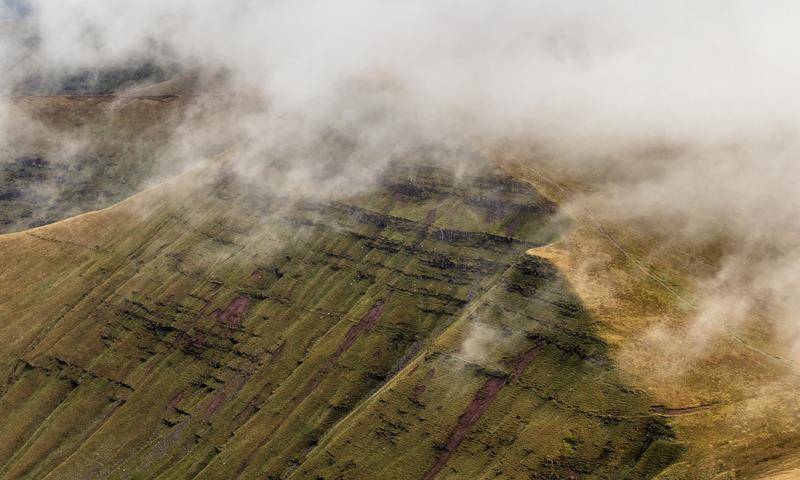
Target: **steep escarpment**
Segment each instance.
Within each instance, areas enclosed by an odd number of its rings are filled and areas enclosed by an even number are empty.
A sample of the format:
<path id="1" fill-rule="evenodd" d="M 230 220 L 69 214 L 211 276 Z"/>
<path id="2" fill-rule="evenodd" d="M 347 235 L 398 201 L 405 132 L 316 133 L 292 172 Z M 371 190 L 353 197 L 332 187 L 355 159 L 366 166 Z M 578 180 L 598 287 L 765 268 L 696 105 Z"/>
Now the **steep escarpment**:
<path id="1" fill-rule="evenodd" d="M 591 321 L 551 264 L 534 257 L 525 257 L 514 263 L 419 356 L 324 438 L 291 478 L 308 478 L 316 474 L 329 478 L 413 478 L 650 478 L 671 463 L 682 452 L 662 420 L 648 414 L 647 398 L 621 384 L 607 358 L 605 345 L 592 335 Z M 468 348 L 476 323 L 495 332 L 486 351 L 477 354 Z"/>
<path id="2" fill-rule="evenodd" d="M 527 185 L 492 170 L 457 178 L 441 168 L 410 166 L 392 168 L 376 190 L 345 200 L 321 203 L 276 197 L 242 184 L 214 165 L 106 210 L 36 229 L 0 237 L 3 288 L 0 298 L 1 375 L 0 475 L 4 478 L 410 478 L 651 478 L 679 456 L 681 449 L 644 394 L 624 385 L 594 329 L 594 321 L 557 271 L 544 260 L 524 255 L 527 249 L 550 242 L 559 230 L 554 206 Z"/>

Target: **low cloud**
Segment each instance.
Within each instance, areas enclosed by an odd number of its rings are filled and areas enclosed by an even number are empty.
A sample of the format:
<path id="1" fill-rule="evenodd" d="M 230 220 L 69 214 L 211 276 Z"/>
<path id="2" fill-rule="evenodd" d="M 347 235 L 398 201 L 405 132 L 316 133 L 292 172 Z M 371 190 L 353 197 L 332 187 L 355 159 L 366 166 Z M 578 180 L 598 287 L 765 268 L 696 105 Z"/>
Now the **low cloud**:
<path id="1" fill-rule="evenodd" d="M 593 182 L 596 194 L 586 199 L 596 210 L 645 224 L 673 242 L 703 243 L 726 242 L 717 271 L 704 280 L 696 328 L 701 332 L 712 317 L 731 325 L 749 321 L 754 310 L 768 304 L 779 331 L 800 341 L 800 305 L 793 299 L 800 284 L 799 164 L 800 62 L 793 51 L 800 37 L 794 21 L 800 13 L 800 3 L 779 0 L 766 5 L 743 1 L 635 2 L 426 0 L 399 2 L 356 0 L 325 2 L 317 0 L 234 1 L 190 0 L 33 0 L 22 24 L 36 32 L 35 48 L 21 69 L 49 74 L 146 62 L 177 66 L 183 71 L 214 79 L 209 100 L 223 96 L 213 115 L 201 116 L 177 131 L 171 158 L 187 158 L 221 143 L 240 144 L 235 168 L 246 177 L 263 179 L 265 187 L 321 196 L 342 195 L 367 187 L 390 160 L 426 156 L 454 164 L 497 145 L 512 145 Z M 3 68 L 11 68 L 22 50 L 13 42 L 2 43 Z"/>
<path id="2" fill-rule="evenodd" d="M 467 363 L 471 363 L 485 365 L 497 360 L 496 344 L 504 341 L 502 333 L 495 328 L 480 321 L 473 321 L 469 326 L 459 352 L 461 360 Z"/>

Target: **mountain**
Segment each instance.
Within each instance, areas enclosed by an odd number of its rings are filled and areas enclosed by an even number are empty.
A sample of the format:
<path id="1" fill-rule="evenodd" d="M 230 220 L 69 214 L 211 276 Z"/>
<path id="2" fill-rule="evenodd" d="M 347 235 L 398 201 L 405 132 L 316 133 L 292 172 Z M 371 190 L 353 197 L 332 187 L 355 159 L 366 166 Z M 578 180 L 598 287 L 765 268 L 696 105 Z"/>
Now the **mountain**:
<path id="1" fill-rule="evenodd" d="M 794 379 L 782 353 L 759 332 L 733 332 L 706 356 L 671 376 L 665 371 L 691 353 L 687 345 L 656 351 L 640 335 L 657 320 L 689 321 L 694 275 L 714 260 L 714 253 L 677 247 L 646 257 L 649 233 L 618 219 L 598 218 L 589 208 L 562 210 L 580 183 L 532 168 L 504 153 L 479 167 L 457 172 L 425 155 L 394 161 L 372 187 L 324 201 L 274 191 L 236 172 L 242 145 L 233 143 L 181 175 L 158 174 L 159 160 L 192 98 L 155 89 L 124 95 L 14 97 L 12 109 L 31 122 L 18 123 L 2 155 L 0 271 L 0 478 L 6 479 L 230 479 L 673 479 L 792 478 L 800 442 Z M 66 154 L 44 132 L 85 139 Z"/>
<path id="2" fill-rule="evenodd" d="M 0 430 L 4 478 L 369 478 L 477 478 L 485 476 L 560 478 L 651 478 L 683 451 L 663 419 L 647 410 L 651 401 L 619 380 L 590 315 L 552 264 L 524 252 L 553 239 L 555 206 L 527 185 L 492 169 L 454 183 L 449 173 L 423 166 L 398 166 L 386 175 L 379 190 L 342 202 L 301 203 L 286 212 L 286 199 L 254 191 L 227 175 L 223 160 L 101 211 L 2 238 L 3 283 L 14 287 L 2 295 L 5 385 L 0 405 L 10 415 Z"/>

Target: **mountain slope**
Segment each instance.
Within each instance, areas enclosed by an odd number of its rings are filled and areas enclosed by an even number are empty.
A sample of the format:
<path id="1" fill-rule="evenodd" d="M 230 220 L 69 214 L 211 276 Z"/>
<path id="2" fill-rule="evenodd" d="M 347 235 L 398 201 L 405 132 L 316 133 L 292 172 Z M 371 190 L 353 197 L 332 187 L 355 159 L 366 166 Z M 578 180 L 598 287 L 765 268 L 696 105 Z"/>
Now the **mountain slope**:
<path id="1" fill-rule="evenodd" d="M 747 324 L 723 318 L 715 334 L 693 339 L 698 314 L 697 299 L 716 292 L 705 291 L 700 280 L 714 272 L 727 247 L 723 244 L 703 245 L 665 237 L 647 228 L 645 223 L 594 208 L 580 200 L 591 187 L 552 168 L 530 168 L 530 162 L 505 162 L 505 167 L 519 180 L 529 182 L 552 199 L 567 207 L 573 221 L 571 230 L 558 241 L 531 251 L 556 265 L 598 321 L 598 334 L 611 345 L 612 358 L 626 382 L 647 392 L 654 403 L 653 411 L 667 418 L 677 437 L 687 446 L 684 456 L 663 474 L 665 479 L 748 479 L 795 478 L 800 457 L 800 394 L 796 363 L 791 360 L 796 352 L 777 334 L 767 313 Z"/>
<path id="2" fill-rule="evenodd" d="M 7 420 L 0 428 L 0 477 L 10 478 L 652 478 L 683 451 L 660 416 L 651 413 L 648 396 L 623 384 L 591 317 L 557 271 L 544 260 L 524 255 L 527 249 L 551 241 L 561 227 L 554 219 L 555 207 L 527 185 L 493 170 L 455 181 L 449 172 L 422 166 L 393 168 L 377 191 L 339 202 L 311 203 L 265 195 L 225 174 L 225 164 L 208 166 L 107 209 L 40 228 L 0 237 L 0 262 L 11 267 L 0 273 L 5 288 L 0 294 L 2 393 L 0 408 Z"/>

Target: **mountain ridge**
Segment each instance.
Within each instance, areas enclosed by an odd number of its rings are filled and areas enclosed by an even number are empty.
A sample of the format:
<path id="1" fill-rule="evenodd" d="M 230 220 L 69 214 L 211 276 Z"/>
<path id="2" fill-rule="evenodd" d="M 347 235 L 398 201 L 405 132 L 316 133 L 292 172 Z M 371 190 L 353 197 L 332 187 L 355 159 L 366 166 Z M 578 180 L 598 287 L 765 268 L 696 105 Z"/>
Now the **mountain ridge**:
<path id="1" fill-rule="evenodd" d="M 505 434 L 487 432 L 486 415 L 559 405 L 533 392 L 550 390 L 559 399 L 551 384 L 534 385 L 556 372 L 585 378 L 585 393 L 563 403 L 565 423 L 587 431 L 568 451 L 555 434 L 525 466 L 510 467 L 509 476 L 548 474 L 651 477 L 680 452 L 666 426 L 628 388 L 591 390 L 598 378 L 611 379 L 602 345 L 583 332 L 586 313 L 573 299 L 558 300 L 565 287 L 540 288 L 558 279 L 555 271 L 524 253 L 529 244 L 503 240 L 508 225 L 540 245 L 551 234 L 546 218 L 553 209 L 537 206 L 536 193 L 497 172 L 475 176 L 479 190 L 469 182 L 439 184 L 435 191 L 389 187 L 385 194 L 366 194 L 349 202 L 350 207 L 299 208 L 291 221 L 269 219 L 269 196 L 244 194 L 225 177 L 184 191 L 177 202 L 164 202 L 182 189 L 134 198 L 117 207 L 77 218 L 95 241 L 86 243 L 70 220 L 38 229 L 36 235 L 64 242 L 89 262 L 68 258 L 76 273 L 58 275 L 62 286 L 28 285 L 24 290 L 64 289 L 74 280 L 97 286 L 77 300 L 58 302 L 78 308 L 46 328 L 12 369 L 3 397 L 8 411 L 24 412 L 22 405 L 9 409 L 18 394 L 33 388 L 42 409 L 55 408 L 44 429 L 16 418 L 3 429 L 4 444 L 18 446 L 6 455 L 2 474 L 8 478 L 134 477 L 188 478 L 285 477 L 363 478 L 389 468 L 396 478 L 448 478 L 454 470 L 477 473 L 471 451 L 478 435 L 491 445 L 530 420 L 528 432 L 543 428 L 538 416 L 518 415 Z M 314 247 L 278 253 L 275 261 L 245 274 L 237 266 L 244 251 L 265 252 L 281 231 Z M 105 418 L 91 437 L 56 442 L 48 432 L 66 429 L 57 412 L 96 404 L 84 426 Z M 411 442 L 427 462 L 420 462 L 407 451 L 379 468 L 389 450 L 354 450 L 348 433 L 375 437 L 373 445 Z M 487 330 L 509 353 L 493 347 L 490 358 L 462 358 L 475 324 Z M 436 212 L 466 211 L 486 232 L 449 233 L 437 225 Z M 439 420 L 432 428 L 400 426 L 407 407 L 426 412 L 428 403 Z M 338 295 L 337 303 L 355 301 L 349 322 L 328 323 L 344 313 L 300 306 L 306 302 L 330 302 Z M 590 390 L 599 398 L 615 399 L 599 417 L 579 412 Z M 300 316 L 283 327 L 285 334 L 270 337 L 258 324 L 284 318 L 288 309 Z M 53 243 L 22 233 L 1 237 L 5 244 L 21 237 L 38 256 Z M 606 434 L 605 415 L 623 416 L 627 435 Z M 250 211 L 261 204 L 268 231 L 237 211 Z M 463 201 L 490 184 L 498 201 Z M 295 323 L 309 325 L 307 353 L 301 347 Z M 353 279 L 324 287 L 321 273 Z M 415 172 L 402 169 L 394 177 L 413 186 Z M 127 431 L 124 451 L 105 442 Z M 602 447 L 605 442 L 621 442 L 623 458 Z M 435 174 L 418 179 L 436 184 L 449 176 Z M 426 337 L 442 315 L 442 334 Z M 499 270 L 513 250 L 523 256 Z M 295 457 L 320 439 L 326 446 Z M 411 222 L 392 220 L 392 212 L 404 212 Z M 150 233 L 163 240 L 136 245 Z M 283 375 L 298 361 L 297 372 L 274 384 Z M 396 362 L 422 362 L 412 371 Z M 540 302 L 521 301 L 529 295 L 540 295 Z M 205 371 L 196 381 L 179 380 Z M 661 426 L 646 434 L 648 421 Z M 580 358 L 599 359 L 594 368 Z M 531 308 L 538 312 L 534 318 L 521 313 Z M 588 461 L 604 451 L 605 461 Z M 512 205 L 509 211 L 496 211 L 497 205 Z M 501 457 L 519 449 L 503 447 Z M 303 285 L 318 278 L 323 285 Z M 207 295 L 218 290 L 218 301 Z M 623 415 L 628 407 L 639 413 Z"/>

